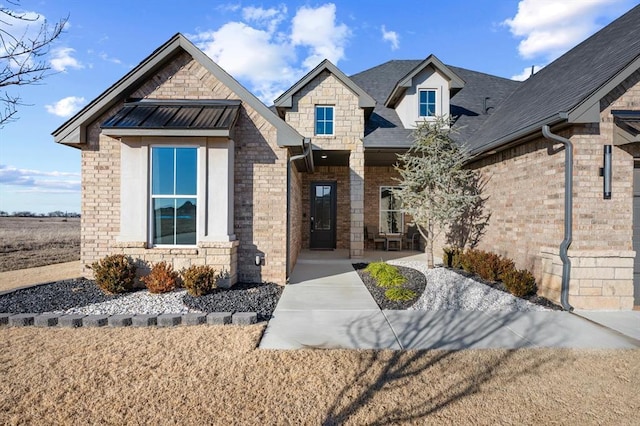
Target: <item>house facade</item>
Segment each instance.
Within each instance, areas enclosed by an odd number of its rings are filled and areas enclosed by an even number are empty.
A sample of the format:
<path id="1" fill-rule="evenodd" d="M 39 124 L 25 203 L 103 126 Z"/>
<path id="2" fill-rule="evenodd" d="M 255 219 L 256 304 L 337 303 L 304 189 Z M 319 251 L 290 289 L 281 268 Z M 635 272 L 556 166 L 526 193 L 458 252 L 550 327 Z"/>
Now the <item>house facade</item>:
<path id="1" fill-rule="evenodd" d="M 640 7 L 637 7 L 523 83 L 443 64 L 433 55 L 423 60 L 391 61 L 349 77 L 328 61 L 324 61 L 273 102 L 270 109 L 179 33 L 172 38 L 53 133 L 55 141 L 82 150 L 82 273 L 91 276 L 89 264 L 109 254 L 124 253 L 143 262 L 170 261 L 177 270 L 193 264 L 208 264 L 227 271 L 229 286 L 238 281 L 285 283 L 302 249 L 346 249 L 354 260 L 362 256 L 367 244 L 365 234 L 405 232 L 408 220 L 393 199 L 396 155 L 411 147 L 411 132 L 417 122 L 449 114 L 456 137 L 470 149 L 474 159 L 468 164 L 488 179 L 483 193 L 491 219 L 479 247 L 514 258 L 518 267 L 533 270 L 543 295 L 579 309 L 633 309 L 634 301 L 635 239 L 635 194 L 640 195 L 638 116 L 640 109 Z M 559 248 L 566 236 L 566 148 L 572 144 L 572 241 L 563 255 Z M 613 40 L 620 43 L 620 49 L 597 50 Z M 599 173 L 605 168 L 608 188 Z M 604 152 L 612 153 L 604 166 Z"/>

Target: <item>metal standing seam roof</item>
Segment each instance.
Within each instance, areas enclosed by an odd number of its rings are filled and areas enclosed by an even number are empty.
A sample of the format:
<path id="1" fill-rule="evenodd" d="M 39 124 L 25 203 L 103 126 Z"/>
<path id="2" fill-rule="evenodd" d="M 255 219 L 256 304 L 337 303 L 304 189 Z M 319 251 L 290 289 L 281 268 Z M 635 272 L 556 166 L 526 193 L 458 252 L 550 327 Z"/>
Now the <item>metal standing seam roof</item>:
<path id="1" fill-rule="evenodd" d="M 100 127 L 104 129 L 203 129 L 226 130 L 233 126 L 238 116 L 241 101 L 231 100 L 196 101 L 186 100 L 180 101 L 162 100 L 128 102 L 114 115 L 108 119 Z"/>

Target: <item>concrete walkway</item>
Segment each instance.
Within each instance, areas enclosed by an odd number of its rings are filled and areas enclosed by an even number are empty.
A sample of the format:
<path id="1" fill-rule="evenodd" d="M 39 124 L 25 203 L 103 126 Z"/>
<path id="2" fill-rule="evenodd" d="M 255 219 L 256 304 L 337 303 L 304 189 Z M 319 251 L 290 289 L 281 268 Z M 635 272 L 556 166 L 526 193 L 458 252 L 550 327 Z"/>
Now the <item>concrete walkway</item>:
<path id="1" fill-rule="evenodd" d="M 300 257 L 263 336 L 259 347 L 265 349 L 341 348 L 368 349 L 443 349 L 564 347 L 569 348 L 640 348 L 640 340 L 631 337 L 571 313 L 554 311 L 540 312 L 422 311 L 381 311 L 353 268 L 345 252 L 303 252 Z M 367 252 L 365 261 L 395 258 L 420 259 L 422 255 L 405 252 Z M 635 311 L 628 318 L 640 319 L 640 314 L 634 317 Z M 629 328 L 640 330 L 640 324 Z"/>

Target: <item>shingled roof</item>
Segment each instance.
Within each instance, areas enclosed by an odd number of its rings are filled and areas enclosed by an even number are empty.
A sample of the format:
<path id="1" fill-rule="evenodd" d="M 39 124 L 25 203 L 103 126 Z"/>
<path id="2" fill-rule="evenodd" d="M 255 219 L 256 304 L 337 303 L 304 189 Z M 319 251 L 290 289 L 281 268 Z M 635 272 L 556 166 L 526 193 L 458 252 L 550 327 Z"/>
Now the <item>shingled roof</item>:
<path id="1" fill-rule="evenodd" d="M 393 60 L 354 75 L 350 78 L 377 101 L 375 109 L 366 124 L 364 144 L 366 148 L 407 148 L 412 144 L 411 129 L 405 129 L 395 109 L 384 106 L 385 102 L 400 80 L 419 65 L 424 60 Z M 467 141 L 490 115 L 494 108 L 518 87 L 521 83 L 498 77 L 453 66 L 447 65 L 449 69 L 465 81 L 464 87 L 451 98 L 450 105 L 450 112 L 455 121 L 453 127 L 456 131 L 456 138 L 463 142 Z M 485 107 L 489 107 L 489 111 L 485 111 Z"/>
<path id="2" fill-rule="evenodd" d="M 640 6 L 637 6 L 544 68 L 524 82 L 516 91 L 497 107 L 475 135 L 467 141 L 472 154 L 480 154 L 497 148 L 529 133 L 540 131 L 542 124 L 552 124 L 566 120 L 570 122 L 590 122 L 584 115 L 591 103 L 594 107 L 598 106 L 600 98 L 622 81 L 625 75 L 635 71 L 640 63 Z"/>

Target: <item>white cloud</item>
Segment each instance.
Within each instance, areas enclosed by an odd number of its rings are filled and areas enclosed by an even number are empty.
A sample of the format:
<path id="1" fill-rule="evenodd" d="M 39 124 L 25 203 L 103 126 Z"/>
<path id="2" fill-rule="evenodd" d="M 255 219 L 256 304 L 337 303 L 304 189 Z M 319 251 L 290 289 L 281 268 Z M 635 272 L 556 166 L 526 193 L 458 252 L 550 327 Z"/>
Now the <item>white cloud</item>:
<path id="1" fill-rule="evenodd" d="M 55 49 L 51 52 L 51 56 L 52 56 L 50 60 L 51 66 L 55 71 L 63 72 L 70 68 L 80 69 L 85 67 L 76 59 L 72 56 L 75 52 L 75 49 L 67 47 L 64 47 Z"/>
<path id="2" fill-rule="evenodd" d="M 520 55 L 526 59 L 542 57 L 548 60 L 553 60 L 601 28 L 597 20 L 603 16 L 608 16 L 611 12 L 611 6 L 625 2 L 627 0 L 592 0 L 570 1 L 544 0 L 520 0 L 518 7 L 518 13 L 512 18 L 506 19 L 503 24 L 509 27 L 512 34 L 518 38 L 522 38 L 518 48 Z"/>
<path id="3" fill-rule="evenodd" d="M 80 109 L 85 101 L 83 97 L 70 96 L 62 99 L 52 105 L 45 105 L 46 110 L 50 113 L 60 117 L 69 117 Z"/>
<path id="4" fill-rule="evenodd" d="M 328 58 L 336 65 L 344 56 L 344 47 L 351 32 L 345 24 L 336 24 L 335 5 L 327 4 L 317 8 L 301 7 L 291 21 L 292 27 L 289 33 L 286 5 L 282 5 L 276 8 L 265 9 L 256 7 L 246 7 L 242 9 L 243 22 L 229 22 L 214 30 L 202 31 L 194 35 L 188 35 L 202 50 L 224 69 L 237 79 L 241 81 L 265 103 L 270 103 L 280 94 L 310 69 L 316 66 L 322 59 Z M 298 58 L 298 54 L 303 56 L 302 64 Z"/>
<path id="5" fill-rule="evenodd" d="M 15 167 L 0 164 L 0 184 L 15 186 L 25 188 L 22 192 L 80 192 L 80 173 L 51 171 L 53 172 L 25 169 L 19 169 Z"/>
<path id="6" fill-rule="evenodd" d="M 524 68 L 523 72 L 519 74 L 515 75 L 510 78 L 513 80 L 520 81 L 524 81 L 528 79 L 532 74 L 531 67 L 526 67 L 528 68 Z M 542 70 L 542 66 L 534 65 L 533 73 L 537 73 L 541 68 Z"/>
<path id="7" fill-rule="evenodd" d="M 387 31 L 385 26 L 383 25 L 381 28 L 383 40 L 391 43 L 391 49 L 396 51 L 399 47 L 399 35 L 394 31 Z"/>
<path id="8" fill-rule="evenodd" d="M 113 57 L 108 56 L 106 53 L 103 52 L 99 54 L 99 56 L 100 58 L 105 61 L 117 64 L 122 64 L 122 62 L 120 59 Z"/>
<path id="9" fill-rule="evenodd" d="M 307 47 L 310 51 L 308 55 L 303 61 L 303 65 L 308 71 L 324 59 L 328 59 L 336 65 L 344 56 L 344 49 L 351 33 L 346 24 L 336 24 L 336 8 L 335 4 L 330 3 L 317 8 L 305 7 L 300 8 L 293 19 L 291 38 L 293 45 Z"/>

